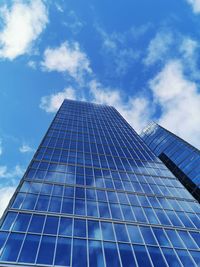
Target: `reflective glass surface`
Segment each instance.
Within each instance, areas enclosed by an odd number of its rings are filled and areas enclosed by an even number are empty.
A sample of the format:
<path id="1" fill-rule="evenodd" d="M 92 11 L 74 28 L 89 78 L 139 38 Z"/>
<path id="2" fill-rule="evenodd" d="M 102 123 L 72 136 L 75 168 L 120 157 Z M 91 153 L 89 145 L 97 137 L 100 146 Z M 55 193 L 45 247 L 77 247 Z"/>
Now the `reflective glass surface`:
<path id="1" fill-rule="evenodd" d="M 153 153 L 131 127 L 113 107 L 69 100 L 65 100 L 60 108 L 36 152 L 9 205 L 2 218 L 0 226 L 0 266 L 51 266 L 74 267 L 110 267 L 187 266 L 199 266 L 199 248 L 200 208 L 198 203 L 179 181 Z"/>

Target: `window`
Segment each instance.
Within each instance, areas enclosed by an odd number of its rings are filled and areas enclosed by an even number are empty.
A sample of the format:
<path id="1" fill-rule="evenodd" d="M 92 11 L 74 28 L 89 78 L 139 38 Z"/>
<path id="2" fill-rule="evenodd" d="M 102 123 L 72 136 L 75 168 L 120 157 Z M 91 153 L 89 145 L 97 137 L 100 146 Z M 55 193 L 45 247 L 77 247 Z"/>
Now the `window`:
<path id="1" fill-rule="evenodd" d="M 18 254 L 20 250 L 21 246 L 24 236 L 23 234 L 13 233 L 9 235 L 9 237 L 3 250 L 3 252 L 0 258 L 3 261 L 16 261 Z"/>
<path id="2" fill-rule="evenodd" d="M 58 237 L 56 250 L 55 261 L 55 265 L 69 266 L 70 265 L 71 247 L 71 239 L 69 238 Z"/>
<path id="3" fill-rule="evenodd" d="M 59 235 L 70 236 L 72 235 L 72 218 L 63 218 L 63 216 L 60 220 Z"/>
<path id="4" fill-rule="evenodd" d="M 51 265 L 53 264 L 53 260 L 55 244 L 56 239 L 55 237 L 47 236 L 44 235 L 42 238 L 41 242 L 38 256 L 37 261 L 38 264 L 47 264 Z"/>
<path id="5" fill-rule="evenodd" d="M 47 234 L 55 234 L 56 236 L 57 232 L 58 224 L 58 219 L 59 221 L 58 217 L 48 216 L 47 216 L 44 229 L 44 233 Z"/>
<path id="6" fill-rule="evenodd" d="M 34 263 L 35 261 L 37 251 L 40 239 L 40 236 L 36 235 L 27 234 L 27 235 L 23 244 L 19 259 L 20 262 Z"/>
<path id="7" fill-rule="evenodd" d="M 136 266 L 135 259 L 134 260 L 132 249 L 130 245 L 128 244 L 119 243 L 119 247 L 120 255 L 123 267 L 132 267 Z"/>
<path id="8" fill-rule="evenodd" d="M 86 240 L 80 239 L 74 239 L 73 242 L 73 251 L 72 266 L 75 267 L 87 267 L 87 247 Z M 82 260 L 77 260 L 77 259 L 81 259 Z"/>
<path id="9" fill-rule="evenodd" d="M 116 245 L 115 243 L 105 242 L 103 243 L 105 256 L 106 262 L 106 266 L 113 266 L 118 267 L 122 266 L 120 264 L 119 257 Z"/>
<path id="10" fill-rule="evenodd" d="M 90 241 L 90 239 L 88 243 L 89 245 L 89 266 L 102 267 L 104 267 L 105 266 L 103 256 L 102 249 L 102 245 L 100 241 Z"/>
<path id="11" fill-rule="evenodd" d="M 31 220 L 28 231 L 30 232 L 37 233 L 41 233 L 43 228 L 45 216 L 40 215 L 36 215 L 34 214 Z"/>
<path id="12" fill-rule="evenodd" d="M 5 218 L 2 226 L 1 229 L 6 230 L 11 230 L 14 222 L 17 215 L 17 213 L 13 212 L 8 212 Z"/>
<path id="13" fill-rule="evenodd" d="M 137 245 L 133 245 L 134 250 L 139 267 L 140 266 L 144 266 L 146 267 L 151 266 L 151 265 L 148 255 L 144 246 Z"/>

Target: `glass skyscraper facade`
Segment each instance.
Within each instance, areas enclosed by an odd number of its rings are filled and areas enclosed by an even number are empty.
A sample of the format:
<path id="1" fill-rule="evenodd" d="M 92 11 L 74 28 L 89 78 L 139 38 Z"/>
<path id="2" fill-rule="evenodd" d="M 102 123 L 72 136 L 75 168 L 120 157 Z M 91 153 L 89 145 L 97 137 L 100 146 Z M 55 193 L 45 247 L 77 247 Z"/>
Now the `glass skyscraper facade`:
<path id="1" fill-rule="evenodd" d="M 200 203 L 200 151 L 179 137 L 157 124 L 153 122 L 151 123 L 142 131 L 141 136 L 144 141 L 152 150 L 162 161 L 173 173 L 184 185 Z"/>
<path id="2" fill-rule="evenodd" d="M 113 267 L 184 266 L 200 266 L 200 207 L 198 203 L 179 181 L 155 155 L 117 111 L 112 107 L 76 101 L 65 100 L 61 106 L 33 158 L 2 218 L 0 226 L 0 266 L 34 266 Z"/>

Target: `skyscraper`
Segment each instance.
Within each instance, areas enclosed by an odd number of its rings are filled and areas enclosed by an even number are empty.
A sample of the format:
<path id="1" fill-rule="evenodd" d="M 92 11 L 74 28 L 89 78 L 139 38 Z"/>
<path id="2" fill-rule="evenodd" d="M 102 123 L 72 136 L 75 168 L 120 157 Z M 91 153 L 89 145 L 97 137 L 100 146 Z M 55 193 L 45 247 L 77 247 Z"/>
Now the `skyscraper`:
<path id="1" fill-rule="evenodd" d="M 157 124 L 155 122 L 151 123 L 142 131 L 141 136 L 145 142 L 152 150 L 161 160 L 183 184 L 200 203 L 200 151 L 179 137 Z"/>
<path id="2" fill-rule="evenodd" d="M 65 100 L 60 108 L 32 160 L 13 197 L 2 219 L 0 230 L 0 266 L 52 266 L 95 267 L 172 266 L 200 266 L 199 250 L 200 206 L 193 197 L 146 145 L 133 129 L 113 107 L 69 100 Z"/>

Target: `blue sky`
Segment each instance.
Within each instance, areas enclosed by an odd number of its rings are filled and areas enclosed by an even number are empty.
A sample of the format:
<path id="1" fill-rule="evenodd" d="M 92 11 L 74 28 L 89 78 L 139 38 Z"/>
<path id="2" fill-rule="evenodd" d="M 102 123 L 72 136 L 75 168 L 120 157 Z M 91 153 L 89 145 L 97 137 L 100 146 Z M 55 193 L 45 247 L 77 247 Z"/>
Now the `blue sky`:
<path id="1" fill-rule="evenodd" d="M 0 190 L 1 196 L 0 209 L 1 213 L 33 155 L 59 106 L 64 98 L 92 101 L 98 103 L 103 103 L 115 106 L 139 133 L 152 119 L 171 130 L 196 146 L 200 148 L 200 93 L 199 89 L 200 73 L 199 59 L 200 45 L 200 0 L 119 0 L 115 1 L 107 0 L 75 0 L 62 0 L 48 1 L 36 0 L 24 1 L 20 0 L 12 1 L 1 1 L 0 12 Z"/>

